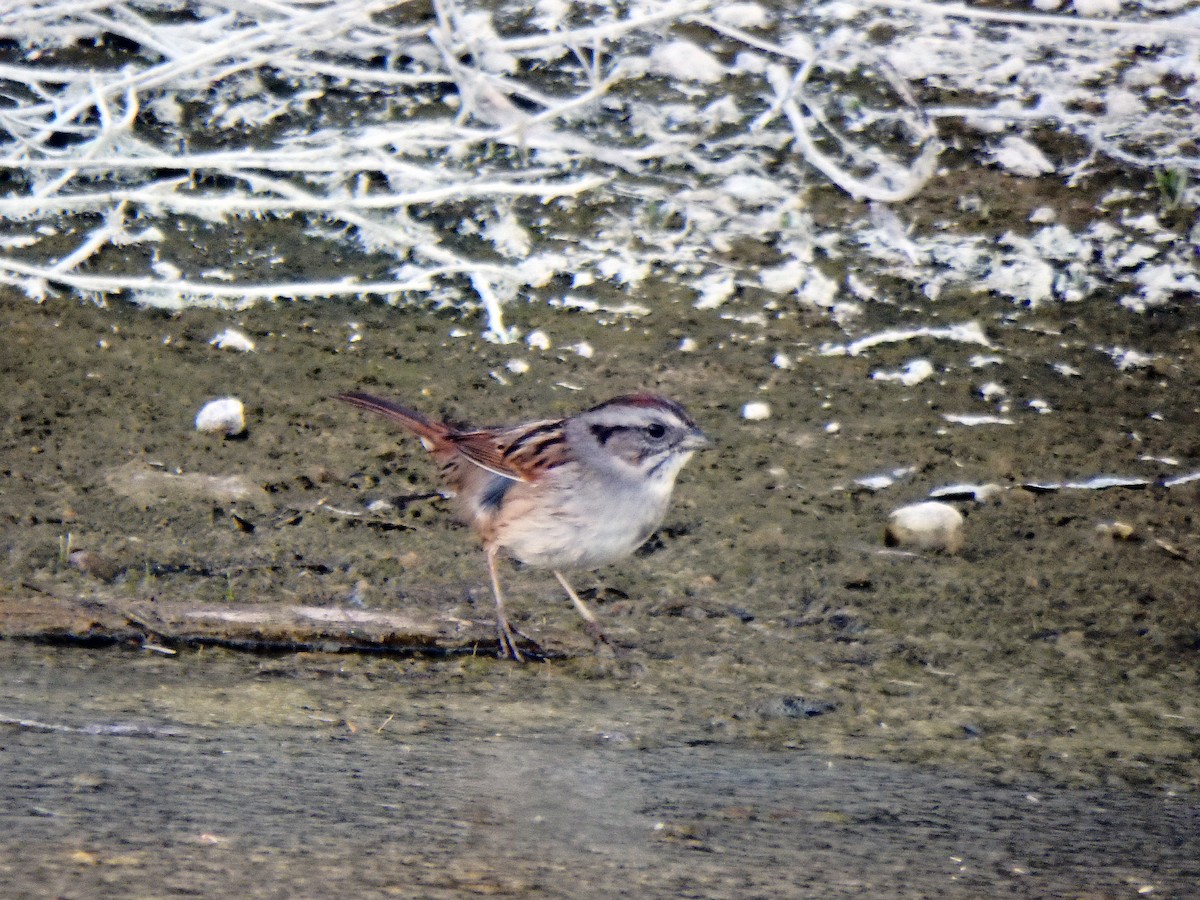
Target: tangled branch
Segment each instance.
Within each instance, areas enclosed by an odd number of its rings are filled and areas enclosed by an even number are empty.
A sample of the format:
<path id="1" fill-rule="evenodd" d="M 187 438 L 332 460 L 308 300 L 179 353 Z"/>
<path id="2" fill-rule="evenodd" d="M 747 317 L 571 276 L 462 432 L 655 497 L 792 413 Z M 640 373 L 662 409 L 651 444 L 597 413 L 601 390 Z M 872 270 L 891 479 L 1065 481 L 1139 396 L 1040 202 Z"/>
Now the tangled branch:
<path id="1" fill-rule="evenodd" d="M 908 83 L 939 84 L 953 67 L 959 31 L 938 31 L 939 53 L 915 58 L 905 47 L 924 24 L 962 11 L 910 0 L 880 14 L 865 0 L 860 19 L 847 20 L 845 7 L 774 13 L 751 2 L 722 7 L 708 0 L 646 0 L 625 7 L 472 5 L 465 0 L 434 0 L 432 8 L 403 0 L 323 0 L 282 4 L 261 0 L 220 0 L 200 6 L 175 0 L 33 0 L 0 12 L 0 169 L 4 174 L 0 216 L 19 227 L 0 241 L 0 279 L 39 299 L 57 288 L 131 296 L 143 303 L 237 303 L 259 298 L 354 294 L 482 309 L 489 337 L 505 341 L 504 297 L 593 279 L 629 288 L 665 258 L 706 272 L 712 236 L 775 232 L 799 210 L 814 171 L 855 198 L 896 203 L 916 195 L 933 175 L 941 146 L 933 122 L 952 114 L 981 124 L 996 116 L 1018 124 L 1026 114 L 977 76 L 971 89 L 998 93 L 996 105 L 923 111 Z M 1047 97 L 1033 118 L 1063 122 L 1115 156 L 1152 158 L 1177 120 L 1172 110 L 1156 109 L 1159 130 L 1130 139 Z M 216 247 L 209 237 L 214 223 L 243 238 L 242 220 L 253 220 L 288 248 L 251 267 L 244 247 Z M 862 40 L 875 15 L 885 15 L 897 33 L 891 47 Z M 1195 167 L 1182 138 L 1172 158 Z M 316 260 L 337 256 L 339 270 L 331 273 Z M 972 31 L 971 49 L 986 40 Z"/>

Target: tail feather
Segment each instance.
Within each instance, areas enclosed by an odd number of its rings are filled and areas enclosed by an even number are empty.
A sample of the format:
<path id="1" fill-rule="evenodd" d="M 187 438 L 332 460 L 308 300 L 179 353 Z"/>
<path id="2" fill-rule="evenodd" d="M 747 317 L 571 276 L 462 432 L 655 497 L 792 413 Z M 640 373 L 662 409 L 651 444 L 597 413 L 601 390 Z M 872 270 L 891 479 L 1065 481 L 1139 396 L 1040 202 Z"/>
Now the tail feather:
<path id="1" fill-rule="evenodd" d="M 443 442 L 453 431 L 443 423 L 432 421 L 420 413 L 390 401 L 360 392 L 350 392 L 337 395 L 335 399 L 341 400 L 357 407 L 377 413 L 406 428 L 422 438 L 435 443 Z"/>

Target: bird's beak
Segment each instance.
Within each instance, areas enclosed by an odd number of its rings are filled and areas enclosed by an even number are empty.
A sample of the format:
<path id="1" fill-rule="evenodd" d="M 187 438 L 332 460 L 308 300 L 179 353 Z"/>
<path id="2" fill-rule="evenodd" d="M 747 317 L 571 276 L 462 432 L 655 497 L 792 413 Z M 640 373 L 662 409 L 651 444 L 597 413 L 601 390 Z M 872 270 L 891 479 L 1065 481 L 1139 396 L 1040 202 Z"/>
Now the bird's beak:
<path id="1" fill-rule="evenodd" d="M 713 446 L 713 442 L 708 436 L 698 429 L 694 429 L 684 436 L 679 447 L 686 451 L 694 451 L 709 448 Z"/>

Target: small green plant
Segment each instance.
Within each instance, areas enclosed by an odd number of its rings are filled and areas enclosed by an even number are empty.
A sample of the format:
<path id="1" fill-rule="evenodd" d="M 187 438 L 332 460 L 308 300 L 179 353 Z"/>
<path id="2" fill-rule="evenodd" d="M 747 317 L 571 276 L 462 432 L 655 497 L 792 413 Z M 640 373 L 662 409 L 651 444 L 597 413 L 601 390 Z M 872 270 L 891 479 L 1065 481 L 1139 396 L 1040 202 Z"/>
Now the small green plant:
<path id="1" fill-rule="evenodd" d="M 72 553 L 72 533 L 69 532 L 64 535 L 60 535 L 58 541 L 58 553 L 54 570 L 56 574 L 69 566 L 71 551 Z"/>
<path id="2" fill-rule="evenodd" d="M 234 585 L 232 573 L 227 571 L 226 576 L 225 599 L 227 603 L 234 603 L 235 601 Z"/>
<path id="3" fill-rule="evenodd" d="M 1177 168 L 1169 168 L 1155 172 L 1155 184 L 1158 189 L 1162 203 L 1167 210 L 1174 210 L 1181 204 L 1188 186 L 1188 173 L 1185 169 Z"/>

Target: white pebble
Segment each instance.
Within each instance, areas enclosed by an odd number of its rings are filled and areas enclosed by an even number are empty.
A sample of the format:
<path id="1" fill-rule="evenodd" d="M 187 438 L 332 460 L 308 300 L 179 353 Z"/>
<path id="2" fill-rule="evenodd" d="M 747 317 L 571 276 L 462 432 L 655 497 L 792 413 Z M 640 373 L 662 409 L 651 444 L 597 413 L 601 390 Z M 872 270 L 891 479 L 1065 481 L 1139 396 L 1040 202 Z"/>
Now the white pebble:
<path id="1" fill-rule="evenodd" d="M 895 479 L 889 475 L 883 474 L 876 474 L 855 479 L 854 483 L 859 486 L 869 491 L 876 492 L 890 487 L 895 484 Z"/>
<path id="2" fill-rule="evenodd" d="M 897 382 L 906 386 L 914 386 L 931 377 L 936 373 L 932 363 L 924 359 L 915 359 L 908 362 L 903 369 L 896 371 L 876 371 L 871 374 L 872 380 Z"/>
<path id="3" fill-rule="evenodd" d="M 780 352 L 775 355 L 773 359 L 773 365 L 778 368 L 786 370 L 791 368 L 793 364 L 792 359 L 787 354 Z"/>
<path id="4" fill-rule="evenodd" d="M 1092 17 L 1101 16 L 1116 16 L 1120 11 L 1120 0 L 1073 0 L 1074 9 L 1079 15 Z"/>
<path id="5" fill-rule="evenodd" d="M 1001 485 L 994 483 L 987 483 L 983 484 L 951 484 L 930 491 L 929 496 L 933 499 L 970 499 L 980 503 L 985 503 L 1001 495 L 1005 490 Z"/>
<path id="6" fill-rule="evenodd" d="M 841 424 L 835 421 L 831 421 L 824 426 L 824 431 L 829 434 L 836 434 L 840 432 L 841 428 Z"/>
<path id="7" fill-rule="evenodd" d="M 551 343 L 549 336 L 544 332 L 540 330 L 534 330 L 527 335 L 525 341 L 528 346 L 534 349 L 543 350 L 550 349 Z"/>
<path id="8" fill-rule="evenodd" d="M 999 356 L 979 355 L 975 355 L 969 358 L 968 363 L 972 368 L 983 368 L 992 365 L 998 365 L 1003 363 L 1003 359 Z"/>
<path id="9" fill-rule="evenodd" d="M 967 426 L 996 425 L 1012 425 L 1016 424 L 1013 419 L 1000 415 L 978 414 L 959 414 L 947 413 L 942 415 L 946 421 Z"/>
<path id="10" fill-rule="evenodd" d="M 745 403 L 741 412 L 743 418 L 747 420 L 754 421 L 766 420 L 771 416 L 771 410 L 769 404 L 759 401 Z"/>
<path id="11" fill-rule="evenodd" d="M 1055 171 L 1055 166 L 1036 145 L 1020 137 L 1011 135 L 1004 138 L 994 147 L 990 149 L 990 156 L 997 165 L 1019 176 L 1032 178 Z"/>
<path id="12" fill-rule="evenodd" d="M 595 351 L 592 345 L 585 341 L 581 341 L 573 346 L 571 349 L 579 356 L 586 359 L 591 359 L 594 355 Z"/>
<path id="13" fill-rule="evenodd" d="M 515 374 L 523 374 L 529 371 L 530 365 L 525 359 L 510 359 L 506 364 L 506 368 L 511 372 Z"/>
<path id="14" fill-rule="evenodd" d="M 1137 539 L 1137 531 L 1133 525 L 1119 521 L 1100 522 L 1095 528 L 1098 534 L 1111 538 L 1115 541 L 1132 541 Z"/>
<path id="15" fill-rule="evenodd" d="M 957 509 L 949 504 L 933 501 L 929 501 L 910 505 L 896 509 L 889 516 L 885 532 L 885 543 L 889 546 L 906 546 L 926 550 L 942 550 L 953 554 L 961 549 L 963 544 L 963 517 Z"/>
<path id="16" fill-rule="evenodd" d="M 196 430 L 203 432 L 231 436 L 241 434 L 245 429 L 244 407 L 241 401 L 231 396 L 211 401 L 203 406 L 196 416 L 195 423 Z"/>
<path id="17" fill-rule="evenodd" d="M 767 28 L 770 23 L 770 18 L 764 8 L 757 3 L 741 2 L 719 5 L 713 12 L 714 18 L 728 25 L 743 29 L 754 28 Z"/>
<path id="18" fill-rule="evenodd" d="M 979 386 L 978 391 L 982 398 L 987 401 L 998 401 L 1008 397 L 1008 392 L 1006 388 L 999 384 L 994 382 L 989 382 Z"/>
<path id="19" fill-rule="evenodd" d="M 255 350 L 255 342 L 242 332 L 230 328 L 226 329 L 212 338 L 209 343 L 219 349 L 225 349 L 243 352 L 251 352 Z"/>
<path id="20" fill-rule="evenodd" d="M 658 45 L 650 55 L 650 66 L 653 71 L 672 79 L 711 83 L 717 83 L 727 72 L 718 58 L 707 50 L 689 41 L 679 39 Z"/>
<path id="21" fill-rule="evenodd" d="M 692 337 L 685 337 L 681 339 L 677 351 L 686 353 L 695 352 L 697 349 L 697 343 Z"/>

